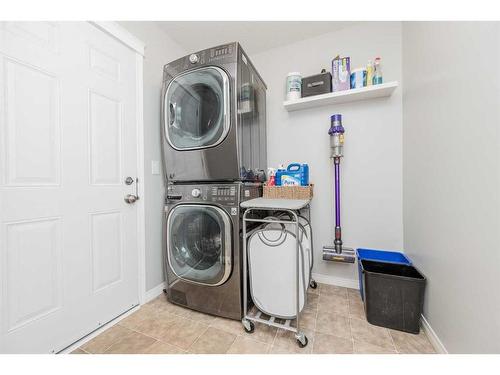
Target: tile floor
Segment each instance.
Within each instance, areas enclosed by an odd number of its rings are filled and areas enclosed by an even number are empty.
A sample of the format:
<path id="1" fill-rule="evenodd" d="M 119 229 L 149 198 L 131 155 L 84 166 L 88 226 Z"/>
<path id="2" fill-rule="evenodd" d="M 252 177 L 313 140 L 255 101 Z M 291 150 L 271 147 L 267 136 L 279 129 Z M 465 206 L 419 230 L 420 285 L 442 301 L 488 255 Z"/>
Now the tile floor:
<path id="1" fill-rule="evenodd" d="M 409 334 L 379 327 L 369 324 L 365 319 L 363 305 L 357 290 L 321 284 L 316 290 L 309 289 L 308 304 L 301 314 L 301 323 L 310 343 L 304 348 L 298 348 L 292 332 L 257 324 L 254 333 L 249 334 L 244 331 L 240 322 L 208 315 L 186 309 L 169 303 L 163 295 L 148 303 L 137 311 L 75 350 L 74 354 L 100 353 L 174 354 L 193 353 L 263 354 L 299 354 L 356 353 L 361 354 L 434 353 L 434 349 L 423 331 L 418 335 Z"/>

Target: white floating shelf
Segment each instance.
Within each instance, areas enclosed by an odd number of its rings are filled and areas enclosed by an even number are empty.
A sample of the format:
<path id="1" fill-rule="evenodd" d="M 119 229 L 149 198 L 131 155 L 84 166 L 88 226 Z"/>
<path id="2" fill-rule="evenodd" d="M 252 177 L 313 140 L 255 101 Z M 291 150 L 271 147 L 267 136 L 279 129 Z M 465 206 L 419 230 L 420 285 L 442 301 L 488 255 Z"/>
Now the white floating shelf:
<path id="1" fill-rule="evenodd" d="M 295 111 L 315 107 L 329 105 L 365 100 L 382 97 L 387 97 L 391 95 L 398 86 L 398 82 L 396 81 L 366 87 L 322 94 L 293 100 L 284 101 L 283 105 L 287 111 Z"/>

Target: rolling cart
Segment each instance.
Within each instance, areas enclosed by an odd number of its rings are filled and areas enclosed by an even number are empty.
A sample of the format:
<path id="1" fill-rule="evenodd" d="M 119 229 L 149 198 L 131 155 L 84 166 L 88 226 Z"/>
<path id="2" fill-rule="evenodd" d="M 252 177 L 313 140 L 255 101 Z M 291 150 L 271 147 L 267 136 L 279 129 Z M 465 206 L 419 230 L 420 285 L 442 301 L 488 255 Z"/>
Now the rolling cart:
<path id="1" fill-rule="evenodd" d="M 311 271 L 313 263 L 313 249 L 312 230 L 310 216 L 310 200 L 255 198 L 241 203 L 241 208 L 245 209 L 242 220 L 243 232 L 243 314 L 242 323 L 246 332 L 251 334 L 254 330 L 256 322 L 294 332 L 299 347 L 304 347 L 309 343 L 305 333 L 301 330 L 299 317 L 301 310 L 301 302 L 304 307 L 307 302 L 307 285 L 314 289 L 318 286 L 311 276 Z M 249 222 L 265 224 L 283 224 L 295 230 L 288 232 L 295 236 L 296 249 L 295 270 L 295 310 L 292 316 L 287 317 L 271 315 L 266 312 L 263 313 L 270 316 L 268 320 L 264 318 L 256 303 L 257 311 L 253 314 L 248 311 L 248 272 L 252 270 L 248 263 L 248 248 L 249 239 L 256 231 L 247 232 L 247 226 Z M 301 221 L 306 223 L 309 227 L 310 245 L 310 258 L 307 262 L 309 279 L 302 281 L 303 293 L 301 293 L 301 283 L 300 278 L 304 273 L 305 263 L 301 232 L 304 228 Z M 250 215 L 260 211 L 269 214 L 270 212 L 279 213 L 278 217 L 269 217 L 261 218 L 256 215 Z M 291 325 L 292 319 L 296 319 L 296 328 Z M 307 211 L 307 217 L 300 214 Z M 254 296 L 251 289 L 252 297 Z"/>

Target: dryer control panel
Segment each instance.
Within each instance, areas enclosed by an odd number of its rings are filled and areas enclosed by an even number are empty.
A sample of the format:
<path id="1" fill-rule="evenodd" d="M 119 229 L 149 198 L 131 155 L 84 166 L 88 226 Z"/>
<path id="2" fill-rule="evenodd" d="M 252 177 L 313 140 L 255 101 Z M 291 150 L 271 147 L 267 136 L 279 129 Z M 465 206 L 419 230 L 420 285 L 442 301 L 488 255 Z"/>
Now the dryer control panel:
<path id="1" fill-rule="evenodd" d="M 205 65 L 213 65 L 220 66 L 236 62 L 237 61 L 238 43 L 229 43 L 226 44 L 192 53 L 186 56 L 171 62 L 164 67 L 165 73 L 164 80 L 170 80 L 181 72 L 196 68 Z"/>
<path id="2" fill-rule="evenodd" d="M 221 60 L 225 60 L 227 57 L 232 55 L 236 46 L 233 44 L 227 44 L 229 45 L 224 45 L 216 47 L 213 48 L 209 50 L 208 62 L 210 63 L 215 62 Z"/>

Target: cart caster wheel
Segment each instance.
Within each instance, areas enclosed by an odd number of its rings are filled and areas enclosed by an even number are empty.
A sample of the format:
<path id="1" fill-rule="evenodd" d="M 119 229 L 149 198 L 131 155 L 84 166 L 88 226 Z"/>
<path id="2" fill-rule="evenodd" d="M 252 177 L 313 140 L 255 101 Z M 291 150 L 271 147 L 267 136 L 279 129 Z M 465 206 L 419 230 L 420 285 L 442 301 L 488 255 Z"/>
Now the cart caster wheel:
<path id="1" fill-rule="evenodd" d="M 247 333 L 253 333 L 255 329 L 255 326 L 253 322 L 245 319 L 243 319 L 242 322 L 244 328 Z"/>
<path id="2" fill-rule="evenodd" d="M 313 289 L 316 289 L 317 288 L 317 284 L 315 280 L 311 280 L 309 285 L 311 285 L 309 286 Z"/>
<path id="3" fill-rule="evenodd" d="M 308 344 L 308 340 L 306 336 L 304 335 L 301 337 L 296 339 L 297 343 L 300 348 L 303 348 L 307 346 Z"/>

